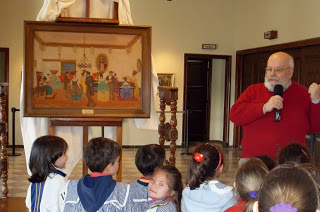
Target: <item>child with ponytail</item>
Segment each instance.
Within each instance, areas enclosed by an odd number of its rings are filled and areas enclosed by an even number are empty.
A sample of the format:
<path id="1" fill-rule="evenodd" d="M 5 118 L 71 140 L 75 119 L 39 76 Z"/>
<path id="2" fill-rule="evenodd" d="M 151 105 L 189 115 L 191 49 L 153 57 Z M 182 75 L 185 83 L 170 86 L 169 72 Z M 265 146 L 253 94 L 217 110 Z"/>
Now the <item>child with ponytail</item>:
<path id="1" fill-rule="evenodd" d="M 251 158 L 241 166 L 237 172 L 235 180 L 234 186 L 239 197 L 237 204 L 226 210 L 225 212 L 251 212 L 253 205 L 256 200 L 258 192 L 265 177 L 268 173 L 268 169 L 266 165 L 265 165 L 263 161 L 257 158 Z"/>
<path id="2" fill-rule="evenodd" d="M 181 204 L 182 212 L 200 211 L 204 212 L 209 211 L 221 212 L 232 206 L 236 203 L 236 200 L 233 193 L 233 188 L 222 183 L 217 180 L 218 176 L 222 172 L 223 168 L 223 158 L 220 149 L 216 146 L 208 144 L 205 144 L 200 146 L 195 149 L 193 158 L 190 162 L 187 177 L 187 187 L 183 191 L 183 195 Z"/>
<path id="3" fill-rule="evenodd" d="M 319 204 L 319 194 L 318 185 L 311 173 L 302 167 L 298 167 L 293 164 L 282 164 L 274 169 L 267 175 L 262 183 L 262 185 L 256 201 L 253 206 L 253 212 L 315 212 L 319 212 L 318 208 Z"/>

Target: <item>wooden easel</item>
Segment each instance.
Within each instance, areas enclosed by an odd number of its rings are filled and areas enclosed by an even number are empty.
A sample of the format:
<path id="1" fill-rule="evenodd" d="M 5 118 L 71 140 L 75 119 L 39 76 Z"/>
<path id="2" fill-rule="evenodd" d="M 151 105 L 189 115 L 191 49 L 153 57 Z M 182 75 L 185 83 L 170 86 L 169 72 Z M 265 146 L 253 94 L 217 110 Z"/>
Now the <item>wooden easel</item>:
<path id="1" fill-rule="evenodd" d="M 90 0 L 86 0 L 86 16 L 85 18 L 75 17 L 61 17 L 61 15 L 56 18 L 56 21 L 67 22 L 81 22 L 98 23 L 102 23 L 118 25 L 119 24 L 118 15 L 118 2 L 114 2 L 114 15 L 113 19 L 106 19 L 94 18 L 90 18 Z"/>
<path id="2" fill-rule="evenodd" d="M 50 118 L 49 121 L 49 135 L 54 135 L 54 127 L 57 126 L 82 126 L 83 128 L 83 151 L 88 141 L 88 127 L 91 126 L 116 126 L 117 128 L 117 140 L 118 144 L 122 147 L 122 123 L 123 119 L 111 118 Z M 116 177 L 119 183 L 122 179 L 122 160 L 120 160 L 119 166 L 119 170 Z M 83 175 L 87 174 L 88 172 L 88 168 L 84 162 L 83 160 Z M 120 159 L 122 156 L 122 149 L 121 150 L 120 155 Z"/>
<path id="3" fill-rule="evenodd" d="M 88 126 L 117 126 L 117 140 L 118 144 L 122 147 L 122 123 L 123 119 L 111 118 L 49 118 L 49 134 L 54 136 L 54 126 L 83 126 L 83 150 L 88 140 Z M 86 0 L 85 5 L 86 3 L 86 13 L 85 18 L 75 17 L 61 17 L 61 15 L 55 19 L 58 22 L 75 22 L 84 23 L 82 22 L 91 23 L 100 23 L 116 25 L 119 24 L 118 15 L 118 2 L 114 2 L 114 15 L 113 19 L 90 18 L 90 0 Z M 120 160 L 119 169 L 117 176 L 117 181 L 121 181 L 122 177 L 122 160 Z M 88 168 L 83 161 L 83 174 L 88 174 Z M 121 149 L 120 158 L 122 155 L 122 151 Z"/>

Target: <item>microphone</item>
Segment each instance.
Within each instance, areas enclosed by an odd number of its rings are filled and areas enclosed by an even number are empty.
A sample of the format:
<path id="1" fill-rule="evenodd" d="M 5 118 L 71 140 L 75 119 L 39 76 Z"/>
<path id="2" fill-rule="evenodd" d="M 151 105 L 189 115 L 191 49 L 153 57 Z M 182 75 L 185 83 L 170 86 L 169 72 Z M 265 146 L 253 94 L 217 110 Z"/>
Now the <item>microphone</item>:
<path id="1" fill-rule="evenodd" d="M 280 84 L 276 84 L 274 87 L 274 95 L 277 95 L 282 96 L 283 92 L 283 86 Z M 281 118 L 280 111 L 279 109 L 275 109 L 275 117 L 274 121 L 277 122 L 279 122 Z"/>

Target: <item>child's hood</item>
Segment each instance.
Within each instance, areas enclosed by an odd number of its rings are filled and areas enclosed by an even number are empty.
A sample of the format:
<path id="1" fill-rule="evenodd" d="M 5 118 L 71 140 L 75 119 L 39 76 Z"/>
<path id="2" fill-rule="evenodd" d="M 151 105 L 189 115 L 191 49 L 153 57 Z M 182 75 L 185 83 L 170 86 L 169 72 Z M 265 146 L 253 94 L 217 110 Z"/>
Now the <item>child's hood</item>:
<path id="1" fill-rule="evenodd" d="M 77 186 L 77 191 L 81 202 L 83 206 L 86 211 L 97 211 L 103 204 L 109 196 L 110 196 L 114 189 L 116 184 L 116 181 L 112 179 L 112 176 L 108 175 L 109 176 L 91 177 L 89 175 L 84 176 L 79 182 Z"/>

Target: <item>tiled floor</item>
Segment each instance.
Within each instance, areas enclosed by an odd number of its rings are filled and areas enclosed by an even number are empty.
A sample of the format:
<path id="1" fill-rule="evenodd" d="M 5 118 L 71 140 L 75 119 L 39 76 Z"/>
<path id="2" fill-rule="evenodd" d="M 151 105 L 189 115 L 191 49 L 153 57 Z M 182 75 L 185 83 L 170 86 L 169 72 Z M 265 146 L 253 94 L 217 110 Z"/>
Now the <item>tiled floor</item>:
<path id="1" fill-rule="evenodd" d="M 29 184 L 28 180 L 29 175 L 27 174 L 26 167 L 26 162 L 23 149 L 16 149 L 16 152 L 23 154 L 20 156 L 8 156 L 8 164 L 9 168 L 8 173 L 8 186 L 9 190 L 8 197 L 25 197 Z M 237 165 L 240 154 L 240 150 L 230 149 L 223 149 L 224 159 L 224 172 L 219 176 L 219 180 L 231 186 L 233 183 L 238 164 Z M 141 176 L 134 163 L 134 159 L 137 149 L 138 148 L 123 148 L 123 167 L 122 178 L 122 182 L 130 183 L 136 180 Z M 176 153 L 176 166 L 182 174 L 183 178 L 183 182 L 185 183 L 186 176 L 188 164 L 191 158 L 191 155 L 186 156 L 180 154 L 186 151 L 181 148 L 177 148 Z M 74 179 L 81 178 L 82 174 L 82 159 L 77 165 L 71 174 L 69 179 Z M 167 148 L 167 159 L 170 154 L 169 148 Z M 189 152 L 193 151 L 194 146 L 191 146 Z M 8 152 L 11 152 L 11 149 L 8 149 Z"/>

